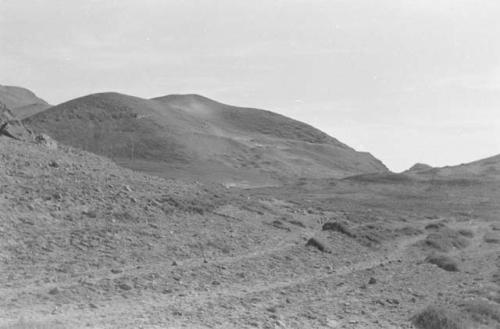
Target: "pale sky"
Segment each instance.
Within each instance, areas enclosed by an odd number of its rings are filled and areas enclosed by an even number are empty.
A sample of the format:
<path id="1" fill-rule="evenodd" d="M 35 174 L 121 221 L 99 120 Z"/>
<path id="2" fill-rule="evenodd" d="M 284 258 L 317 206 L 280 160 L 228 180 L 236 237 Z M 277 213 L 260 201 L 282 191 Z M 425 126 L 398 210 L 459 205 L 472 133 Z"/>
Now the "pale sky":
<path id="1" fill-rule="evenodd" d="M 474 0 L 251 0 L 174 1 L 170 0 L 0 0 L 0 84 L 26 86 L 48 102 L 55 104 L 94 92 L 115 91 L 146 98 L 175 93 L 197 93 L 228 104 L 268 109 L 311 124 L 358 150 L 371 152 L 394 171 L 402 171 L 418 161 L 438 167 L 468 162 L 500 153 L 500 0 Z"/>

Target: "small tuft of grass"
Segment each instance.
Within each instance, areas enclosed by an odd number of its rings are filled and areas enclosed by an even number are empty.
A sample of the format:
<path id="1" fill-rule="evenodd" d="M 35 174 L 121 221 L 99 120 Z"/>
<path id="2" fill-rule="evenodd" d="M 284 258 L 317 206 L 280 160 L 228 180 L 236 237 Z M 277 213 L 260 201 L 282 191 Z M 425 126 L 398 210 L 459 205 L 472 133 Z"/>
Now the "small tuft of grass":
<path id="1" fill-rule="evenodd" d="M 459 315 L 454 312 L 448 310 L 441 306 L 429 306 L 417 314 L 413 316 L 410 320 L 416 328 L 421 329 L 465 329 L 463 322 Z"/>

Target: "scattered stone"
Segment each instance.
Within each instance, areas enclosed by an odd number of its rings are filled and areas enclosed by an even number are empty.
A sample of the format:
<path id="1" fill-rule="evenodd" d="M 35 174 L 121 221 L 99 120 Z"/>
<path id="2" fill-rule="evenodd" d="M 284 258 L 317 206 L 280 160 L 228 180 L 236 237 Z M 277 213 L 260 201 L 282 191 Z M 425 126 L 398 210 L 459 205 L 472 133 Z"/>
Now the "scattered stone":
<path id="1" fill-rule="evenodd" d="M 114 268 L 110 270 L 111 272 L 111 273 L 115 274 L 122 273 L 123 271 L 123 270 L 115 268 Z"/>
<path id="2" fill-rule="evenodd" d="M 92 303 L 90 303 L 88 304 L 90 308 L 95 309 L 99 308 L 98 307 L 98 306 Z"/>
<path id="3" fill-rule="evenodd" d="M 368 282 L 368 284 L 376 284 L 377 282 L 377 280 L 375 278 L 371 277 L 370 278 Z"/>

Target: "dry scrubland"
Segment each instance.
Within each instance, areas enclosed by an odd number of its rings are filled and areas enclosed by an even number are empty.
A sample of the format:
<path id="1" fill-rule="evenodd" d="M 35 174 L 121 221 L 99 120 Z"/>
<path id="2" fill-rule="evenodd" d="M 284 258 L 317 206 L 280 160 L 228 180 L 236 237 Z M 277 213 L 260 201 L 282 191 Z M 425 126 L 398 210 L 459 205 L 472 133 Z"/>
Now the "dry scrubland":
<path id="1" fill-rule="evenodd" d="M 0 329 L 71 328 L 349 328 L 485 329 L 500 328 L 500 156 L 454 167 L 434 168 L 419 163 L 402 174 L 390 173 L 380 161 L 369 154 L 356 151 L 311 126 L 267 111 L 230 106 L 196 95 L 172 95 L 148 100 L 115 93 L 92 94 L 52 107 L 26 89 L 0 86 Z M 23 123 L 33 130 L 50 134 L 58 143 L 46 138 L 33 139 Z M 29 141 L 16 141 L 8 135 Z M 22 123 L 12 117 L 24 118 Z"/>
<path id="2" fill-rule="evenodd" d="M 282 186 L 244 189 L 213 184 L 164 179 L 124 169 L 102 157 L 60 145 L 56 150 L 43 145 L 0 138 L 0 263 L 0 328 L 362 328 L 499 328 L 500 278 L 499 208 L 500 186 L 495 180 L 441 178 L 429 181 L 421 177 L 406 177 L 381 174 L 341 179 L 307 179 L 291 180 Z"/>

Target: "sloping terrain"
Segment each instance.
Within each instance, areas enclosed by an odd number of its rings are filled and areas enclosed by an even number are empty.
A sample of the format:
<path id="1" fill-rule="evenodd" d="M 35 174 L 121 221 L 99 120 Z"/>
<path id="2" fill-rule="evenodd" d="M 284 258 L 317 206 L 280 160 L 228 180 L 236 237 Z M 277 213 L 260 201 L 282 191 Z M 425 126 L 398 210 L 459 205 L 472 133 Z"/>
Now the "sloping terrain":
<path id="1" fill-rule="evenodd" d="M 10 109 L 11 109 L 16 118 L 22 119 L 42 111 L 50 107 L 48 103 L 42 99 L 38 97 L 31 91 L 27 89 L 19 87 L 11 86 L 6 86 L 0 85 L 0 102 L 6 105 Z"/>
<path id="2" fill-rule="evenodd" d="M 57 148 L 0 137 L 0 329 L 61 328 L 347 328 L 412 328 L 411 319 L 423 309 L 435 305 L 448 310 L 460 310 L 464 321 L 475 323 L 474 328 L 496 328 L 499 323 L 495 311 L 500 301 L 500 245 L 497 241 L 500 188 L 493 182 L 464 186 L 451 186 L 421 181 L 416 184 L 370 183 L 347 180 L 304 180 L 278 188 L 240 189 L 152 177 L 122 168 L 105 158 L 61 145 Z M 435 251 L 451 258 L 458 270 L 451 272 L 440 267 L 439 257 L 430 258 Z"/>
<path id="3" fill-rule="evenodd" d="M 150 100 L 114 93 L 103 93 L 90 95 L 61 104 L 29 118 L 24 121 L 36 130 L 44 132 L 64 143 L 108 157 L 123 166 L 170 178 L 179 177 L 223 182 L 227 184 L 254 185 L 273 184 L 284 179 L 300 177 L 339 177 L 368 172 L 384 172 L 388 169 L 378 160 L 366 153 L 357 152 L 322 132 L 308 125 L 268 111 L 228 106 L 197 95 L 173 95 Z"/>

